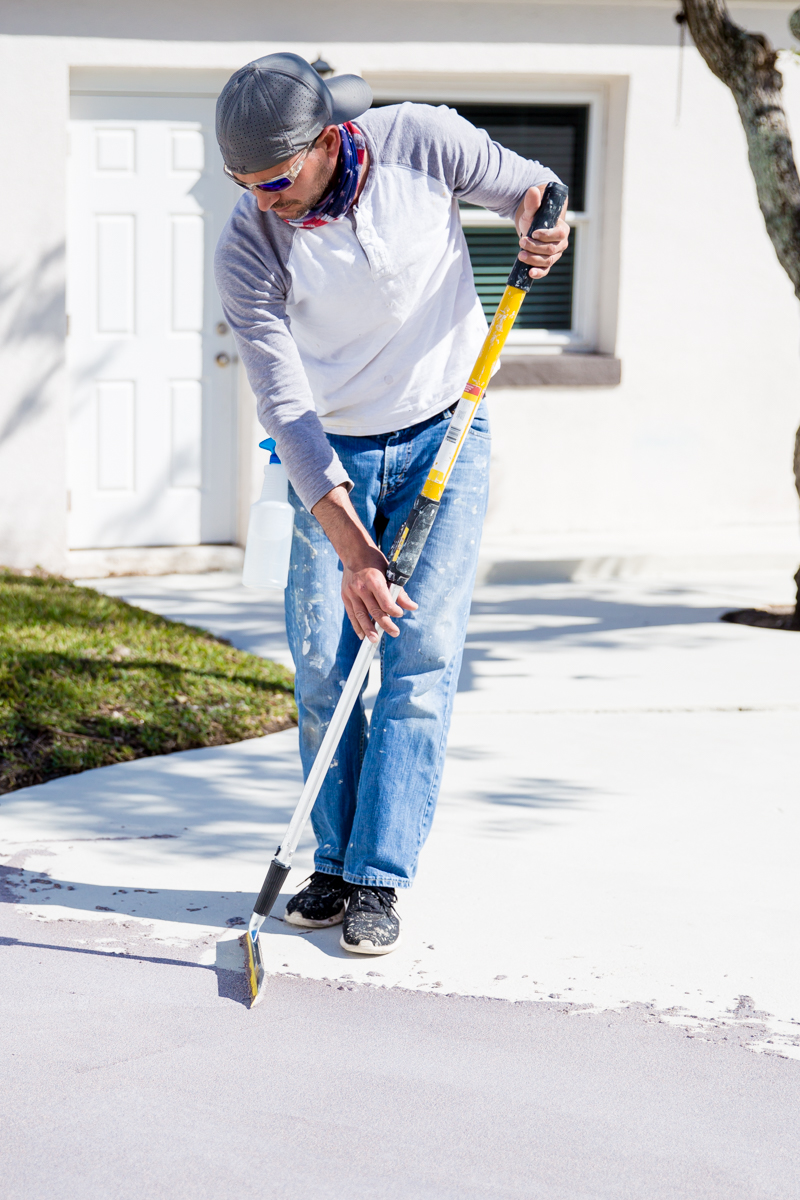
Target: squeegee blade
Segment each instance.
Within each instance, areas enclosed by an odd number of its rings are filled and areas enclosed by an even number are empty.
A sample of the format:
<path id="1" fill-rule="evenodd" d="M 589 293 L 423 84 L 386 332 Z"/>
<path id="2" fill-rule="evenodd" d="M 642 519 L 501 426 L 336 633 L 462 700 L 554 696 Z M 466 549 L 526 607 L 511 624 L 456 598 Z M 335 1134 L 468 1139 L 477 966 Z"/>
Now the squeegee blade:
<path id="1" fill-rule="evenodd" d="M 245 935 L 246 952 L 247 956 L 247 971 L 251 1002 L 250 1007 L 254 1007 L 263 997 L 263 992 L 266 981 L 266 974 L 260 946 L 258 932 L 252 934 L 248 931 Z"/>

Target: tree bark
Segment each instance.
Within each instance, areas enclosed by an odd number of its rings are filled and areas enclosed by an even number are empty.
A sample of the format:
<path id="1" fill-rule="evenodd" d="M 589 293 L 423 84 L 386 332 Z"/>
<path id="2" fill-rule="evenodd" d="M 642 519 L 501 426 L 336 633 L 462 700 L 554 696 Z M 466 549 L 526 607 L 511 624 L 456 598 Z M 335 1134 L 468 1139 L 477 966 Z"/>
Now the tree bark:
<path id="1" fill-rule="evenodd" d="M 777 67 L 777 55 L 766 36 L 745 31 L 731 20 L 724 0 L 683 0 L 683 14 L 696 47 L 710 69 L 733 93 L 746 135 L 749 161 L 756 186 L 758 202 L 777 256 L 792 282 L 796 295 L 800 300 L 800 186 L 787 119 L 782 101 L 783 79 Z M 800 498 L 800 432 L 798 428 L 795 442 L 794 465 L 795 487 Z M 797 601 L 791 628 L 800 630 L 800 573 L 796 573 Z M 790 17 L 790 30 L 800 40 L 800 9 Z"/>
<path id="2" fill-rule="evenodd" d="M 684 0 L 684 13 L 696 47 L 710 69 L 733 92 L 746 135 L 749 160 L 756 185 L 758 200 L 769 234 L 779 260 L 789 276 L 800 300 L 800 185 L 787 120 L 782 101 L 783 79 L 776 65 L 777 54 L 765 36 L 744 31 L 730 19 L 724 0 Z"/>

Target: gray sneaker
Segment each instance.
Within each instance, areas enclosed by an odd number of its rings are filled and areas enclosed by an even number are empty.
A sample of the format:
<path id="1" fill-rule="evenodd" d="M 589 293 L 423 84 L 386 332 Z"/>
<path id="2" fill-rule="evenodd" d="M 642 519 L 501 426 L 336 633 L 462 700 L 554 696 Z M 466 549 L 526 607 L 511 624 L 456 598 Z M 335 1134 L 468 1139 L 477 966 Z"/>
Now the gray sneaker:
<path id="1" fill-rule="evenodd" d="M 339 944 L 349 952 L 375 955 L 389 953 L 398 946 L 400 938 L 400 921 L 394 910 L 396 894 L 394 889 L 386 887 L 351 885 Z"/>
<path id="2" fill-rule="evenodd" d="M 308 885 L 288 902 L 285 912 L 285 920 L 291 924 L 304 927 L 321 928 L 335 925 L 342 922 L 345 909 L 345 902 L 351 886 L 339 876 L 318 872 L 313 872 Z"/>

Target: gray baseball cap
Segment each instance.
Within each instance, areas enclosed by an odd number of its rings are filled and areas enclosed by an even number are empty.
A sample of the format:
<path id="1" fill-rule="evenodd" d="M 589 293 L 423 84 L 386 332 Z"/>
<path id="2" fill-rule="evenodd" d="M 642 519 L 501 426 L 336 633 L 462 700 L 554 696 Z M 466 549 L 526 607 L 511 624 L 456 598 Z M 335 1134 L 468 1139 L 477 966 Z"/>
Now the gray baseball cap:
<path id="1" fill-rule="evenodd" d="M 368 84 L 358 76 L 344 75 L 325 80 L 300 56 L 290 53 L 274 53 L 246 64 L 231 76 L 218 98 L 216 110 L 216 136 L 226 166 L 234 173 L 245 175 L 266 170 L 288 159 L 312 142 L 325 126 L 352 120 L 364 113 L 372 104 L 372 93 Z"/>

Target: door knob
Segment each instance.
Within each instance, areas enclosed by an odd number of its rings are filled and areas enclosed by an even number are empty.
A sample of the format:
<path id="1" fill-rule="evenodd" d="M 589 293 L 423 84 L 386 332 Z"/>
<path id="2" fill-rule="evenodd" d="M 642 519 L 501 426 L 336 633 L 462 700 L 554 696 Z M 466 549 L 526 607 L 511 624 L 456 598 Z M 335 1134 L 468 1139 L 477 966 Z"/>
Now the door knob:
<path id="1" fill-rule="evenodd" d="M 228 354 L 223 352 L 215 355 L 215 360 L 216 364 L 220 367 L 227 367 L 230 363 L 230 358 Z"/>

